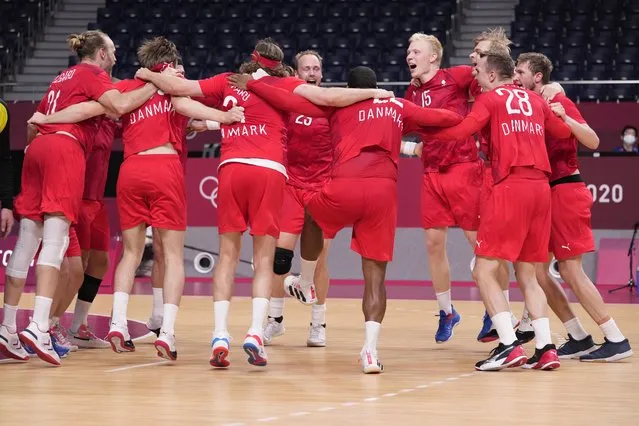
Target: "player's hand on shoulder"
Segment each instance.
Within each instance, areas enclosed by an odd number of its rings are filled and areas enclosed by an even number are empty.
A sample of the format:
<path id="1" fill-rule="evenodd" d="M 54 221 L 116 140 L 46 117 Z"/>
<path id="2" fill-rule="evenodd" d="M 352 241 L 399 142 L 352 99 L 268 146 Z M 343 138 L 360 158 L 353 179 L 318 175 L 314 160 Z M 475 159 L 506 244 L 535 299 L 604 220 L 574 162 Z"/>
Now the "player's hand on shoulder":
<path id="1" fill-rule="evenodd" d="M 393 98 L 394 97 L 394 93 L 391 91 L 390 91 L 383 89 L 375 89 L 376 92 L 374 98 L 377 99 Z"/>
<path id="2" fill-rule="evenodd" d="M 246 90 L 247 88 L 248 81 L 253 80 L 252 76 L 248 74 L 232 74 L 227 77 L 227 78 L 230 84 L 240 89 Z"/>
<path id="3" fill-rule="evenodd" d="M 29 124 L 37 125 L 38 124 L 45 124 L 46 119 L 46 115 L 36 111 L 32 116 L 27 122 Z"/>
<path id="4" fill-rule="evenodd" d="M 412 78 L 410 84 L 415 87 L 419 87 L 421 86 L 421 82 L 419 78 Z"/>
<path id="5" fill-rule="evenodd" d="M 561 103 L 557 102 L 550 104 L 550 107 L 553 113 L 557 116 L 563 119 L 565 119 L 566 113 L 565 109 Z"/>
<path id="6" fill-rule="evenodd" d="M 423 151 L 423 142 L 419 142 L 416 146 L 414 151 L 414 155 L 420 158 L 421 158 Z"/>
<path id="7" fill-rule="evenodd" d="M 187 131 L 202 132 L 207 131 L 208 129 L 205 121 L 201 120 L 191 120 L 189 123 Z"/>
<path id="8" fill-rule="evenodd" d="M 552 101 L 552 100 L 556 95 L 561 93 L 565 93 L 562 86 L 557 83 L 550 83 L 542 86 L 540 93 L 543 98 L 548 102 Z"/>
<path id="9" fill-rule="evenodd" d="M 168 66 L 161 72 L 161 74 L 166 75 L 178 77 L 183 77 L 183 75 L 176 69 L 172 67 Z"/>
<path id="10" fill-rule="evenodd" d="M 229 124 L 237 122 L 244 122 L 245 120 L 244 112 L 244 108 L 239 106 L 235 106 L 225 113 L 225 120 L 222 122 L 225 124 Z"/>

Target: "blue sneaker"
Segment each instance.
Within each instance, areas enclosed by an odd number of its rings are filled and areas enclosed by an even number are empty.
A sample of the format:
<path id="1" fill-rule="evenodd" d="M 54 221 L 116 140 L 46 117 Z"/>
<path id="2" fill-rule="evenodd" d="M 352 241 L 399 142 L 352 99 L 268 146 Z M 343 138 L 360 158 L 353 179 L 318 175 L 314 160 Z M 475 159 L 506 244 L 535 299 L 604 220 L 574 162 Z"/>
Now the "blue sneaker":
<path id="1" fill-rule="evenodd" d="M 59 345 L 53 336 L 51 338 L 53 346 L 53 347 L 55 351 L 61 359 L 68 357 L 69 351 L 69 349 Z M 36 357 L 37 355 L 33 349 L 28 345 L 23 346 L 29 357 Z"/>
<path id="2" fill-rule="evenodd" d="M 632 356 L 633 352 L 629 344 L 628 338 L 620 342 L 612 342 L 605 338 L 604 337 L 605 342 L 596 350 L 580 357 L 580 361 L 589 362 L 612 362 L 621 360 Z"/>
<path id="3" fill-rule="evenodd" d="M 486 311 L 483 320 L 483 326 L 477 337 L 477 341 L 485 343 L 494 341 L 498 339 L 498 335 L 496 329 L 493 328 L 493 324 L 489 315 Z"/>
<path id="4" fill-rule="evenodd" d="M 461 317 L 455 310 L 452 306 L 452 314 L 447 314 L 442 310 L 440 310 L 439 317 L 440 317 L 438 329 L 435 336 L 436 343 L 443 343 L 447 341 L 452 337 L 453 333 L 453 328 L 461 321 Z"/>

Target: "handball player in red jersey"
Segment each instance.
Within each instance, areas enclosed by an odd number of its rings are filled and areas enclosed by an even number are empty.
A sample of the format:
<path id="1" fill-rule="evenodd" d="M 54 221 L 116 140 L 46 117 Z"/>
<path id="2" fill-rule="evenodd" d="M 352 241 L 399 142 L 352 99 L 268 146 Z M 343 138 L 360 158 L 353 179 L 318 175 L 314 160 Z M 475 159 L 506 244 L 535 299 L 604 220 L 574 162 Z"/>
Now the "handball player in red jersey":
<path id="1" fill-rule="evenodd" d="M 491 353 L 490 357 L 476 364 L 476 370 L 494 370 L 523 365 L 528 368 L 541 369 L 554 369 L 560 366 L 555 347 L 552 343 L 546 309 L 546 298 L 535 277 L 535 264 L 546 261 L 550 230 L 550 189 L 548 182 L 550 167 L 545 145 L 545 133 L 561 138 L 570 137 L 570 128 L 554 115 L 543 99 L 533 92 L 521 89 L 513 84 L 514 64 L 509 55 L 496 51 L 483 54 L 477 65 L 477 79 L 485 92 L 476 101 L 470 114 L 457 126 L 436 132 L 431 136 L 440 140 L 454 140 L 471 135 L 489 126 L 488 151 L 492 162 L 494 187 L 483 210 L 482 219 L 479 227 L 475 252 L 477 258 L 473 273 L 484 302 L 499 335 L 500 343 Z M 533 321 L 536 337 L 536 354 L 529 360 L 515 336 L 507 303 L 499 286 L 498 275 L 500 263 L 514 261 L 515 271 Z"/>
<path id="2" fill-rule="evenodd" d="M 128 331 L 126 315 L 129 294 L 132 288 L 135 272 L 143 254 L 147 224 L 159 229 L 165 266 L 164 281 L 164 308 L 162 329 L 155 345 L 159 356 L 172 360 L 177 360 L 174 328 L 184 283 L 183 242 L 186 225 L 186 200 L 183 165 L 179 155 L 183 149 L 183 133 L 175 131 L 175 126 L 187 126 L 184 115 L 230 123 L 244 118 L 240 108 L 235 108 L 227 112 L 218 111 L 186 98 L 175 98 L 158 91 L 141 107 L 121 117 L 123 130 L 124 161 L 121 167 L 117 187 L 117 197 L 123 241 L 123 255 L 116 270 L 112 320 L 107 340 L 115 352 L 130 352 L 135 350 Z M 138 57 L 141 63 L 157 72 L 174 67 L 179 56 L 175 45 L 162 36 L 143 42 L 138 51 Z M 105 113 L 100 105 L 93 103 L 85 103 L 60 112 L 58 119 L 65 113 L 74 117 L 78 114 L 92 115 Z M 143 80 L 122 80 L 116 85 L 121 92 L 129 92 L 144 84 Z"/>
<path id="3" fill-rule="evenodd" d="M 600 142 L 596 134 L 588 125 L 573 102 L 563 94 L 558 94 L 551 101 L 551 107 L 571 128 L 574 135 L 566 139 L 547 138 L 547 146 L 552 173 L 550 179 L 552 201 L 550 251 L 558 261 L 560 276 L 569 286 L 583 307 L 600 328 L 605 337 L 605 343 L 600 346 L 596 345 L 572 310 L 564 290 L 548 276 L 549 263 L 538 265 L 537 279 L 544 290 L 551 308 L 563 323 L 568 333 L 568 341 L 557 350 L 559 358 L 578 358 L 583 361 L 616 361 L 632 356 L 631 347 L 606 309 L 604 301 L 596 287 L 584 272 L 582 262 L 583 254 L 594 251 L 595 247 L 591 224 L 592 195 L 585 185 L 578 169 L 577 150 L 578 142 L 591 149 L 596 149 Z M 552 71 L 552 63 L 545 55 L 538 53 L 524 53 L 518 57 L 515 72 L 515 82 L 525 88 L 539 93 L 548 82 Z"/>
<path id="4" fill-rule="evenodd" d="M 330 179 L 319 192 L 311 196 L 307 204 L 308 211 L 328 239 L 333 239 L 337 232 L 347 226 L 353 226 L 352 249 L 362 256 L 362 266 L 365 285 L 363 307 L 365 320 L 366 340 L 361 352 L 362 369 L 366 373 L 379 373 L 383 371 L 383 367 L 377 356 L 377 341 L 386 306 L 386 297 L 384 285 L 386 266 L 392 259 L 397 216 L 397 173 L 402 133 L 406 131 L 405 127 L 430 126 L 451 126 L 462 120 L 460 115 L 447 110 L 418 108 L 412 103 L 391 98 L 368 100 L 343 108 L 326 108 L 324 112 L 328 117 L 335 149 L 334 164 Z M 248 88 L 279 108 L 289 95 L 284 91 L 269 85 L 266 79 L 248 82 Z M 377 80 L 374 71 L 366 67 L 357 67 L 349 73 L 348 88 L 377 88 Z"/>
<path id="5" fill-rule="evenodd" d="M 274 337 L 282 335 L 285 330 L 283 319 L 285 299 L 284 279 L 290 271 L 295 247 L 303 228 L 305 216 L 305 198 L 311 193 L 321 189 L 322 185 L 329 179 L 333 161 L 333 147 L 328 120 L 323 117 L 310 117 L 295 113 L 289 115 L 287 130 L 287 142 L 286 147 L 288 180 L 285 188 L 280 221 L 280 234 L 275 252 L 274 273 L 268 319 L 264 334 L 264 342 L 268 345 Z M 326 297 L 328 292 L 329 282 L 327 259 L 330 240 L 324 240 L 323 249 L 319 257 L 313 280 L 315 287 L 316 300 L 306 300 L 302 294 L 302 303 L 312 304 L 311 317 L 307 347 L 326 347 Z M 308 84 L 319 86 L 322 80 L 322 58 L 317 51 L 307 50 L 298 53 L 295 57 L 296 75 Z M 306 268 L 306 261 L 303 261 L 301 267 Z"/>
<path id="6" fill-rule="evenodd" d="M 276 241 L 280 233 L 279 217 L 287 174 L 284 159 L 284 144 L 286 136 L 285 115 L 249 92 L 232 86 L 227 81 L 228 74 L 221 74 L 205 80 L 193 81 L 152 73 L 142 68 L 136 76 L 152 82 L 165 92 L 183 96 L 206 97 L 226 110 L 236 104 L 246 108 L 246 122 L 222 127 L 222 156 L 219 168 L 218 215 L 218 228 L 220 235 L 220 257 L 214 273 L 214 305 L 215 325 L 210 362 L 214 367 L 228 367 L 230 363 L 228 359 L 230 336 L 227 329 L 228 315 L 235 270 L 239 257 L 242 233 L 249 228 L 253 239 L 253 320 L 243 344 L 249 363 L 259 366 L 267 365 L 267 356 L 263 346 L 264 328 L 271 288 Z M 329 90 L 306 84 L 301 80 L 294 78 L 273 79 L 277 84 L 292 91 L 309 92 L 320 102 L 346 105 L 383 94 L 376 90 L 352 91 L 344 89 Z M 288 73 L 282 63 L 283 53 L 280 47 L 269 38 L 258 42 L 249 62 L 242 64 L 241 72 L 287 77 Z M 289 94 L 290 101 L 295 105 L 304 99 Z"/>
<path id="7" fill-rule="evenodd" d="M 7 268 L 7 283 L 4 296 L 4 317 L 0 331 L 0 348 L 14 358 L 24 359 L 24 352 L 19 341 L 16 326 L 17 307 L 23 288 L 11 278 L 25 279 L 29 266 L 42 240 L 42 248 L 36 266 L 37 285 L 33 318 L 29 325 L 19 336 L 21 343 L 31 346 L 40 358 L 54 365 L 60 365 L 60 359 L 53 349 L 49 332 L 49 315 L 63 257 L 69 243 L 69 226 L 77 223 L 82 198 L 86 157 L 90 150 L 99 119 L 90 119 L 78 124 L 29 125 L 28 139 L 31 143 L 25 155 L 22 178 L 22 189 L 16 200 L 16 212 L 21 218 L 19 238 Z M 78 55 L 80 63 L 64 71 L 54 79 L 36 111 L 48 115 L 74 104 L 89 100 L 96 100 L 113 113 L 122 114 L 139 106 L 151 96 L 156 89 L 150 84 L 126 95 L 116 90 L 105 70 L 111 68 L 115 62 L 115 48 L 111 38 L 99 31 L 89 31 L 68 37 L 69 45 Z"/>

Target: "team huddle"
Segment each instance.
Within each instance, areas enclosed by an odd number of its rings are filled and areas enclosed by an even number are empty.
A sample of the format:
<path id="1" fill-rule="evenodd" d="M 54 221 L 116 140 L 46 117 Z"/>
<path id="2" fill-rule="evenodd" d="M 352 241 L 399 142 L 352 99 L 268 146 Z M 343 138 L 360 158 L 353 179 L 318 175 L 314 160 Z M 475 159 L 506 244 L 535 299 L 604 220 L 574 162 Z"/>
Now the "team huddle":
<path id="1" fill-rule="evenodd" d="M 198 81 L 186 79 L 177 47 L 163 36 L 144 42 L 137 51 L 142 67 L 133 79 L 114 82 L 109 76 L 115 61 L 115 44 L 99 30 L 70 36 L 69 43 L 81 62 L 56 77 L 29 123 L 29 138 L 22 175 L 22 189 L 14 205 L 21 222 L 19 237 L 7 268 L 0 350 L 9 357 L 27 361 L 31 353 L 56 366 L 72 349 L 110 347 L 117 353 L 136 351 L 127 327 L 127 304 L 145 245 L 146 226 L 154 227 L 153 311 L 147 327 L 155 333 L 158 357 L 177 360 L 175 326 L 184 284 L 184 237 L 187 225 L 185 176 L 187 131 L 220 130 L 222 138 L 218 196 L 219 257 L 213 276 L 214 320 L 210 364 L 218 369 L 230 367 L 229 309 L 243 232 L 249 230 L 253 244 L 252 320 L 242 345 L 251 365 L 267 366 L 266 346 L 284 332 L 284 301 L 287 294 L 312 308 L 307 346 L 326 346 L 326 300 L 329 284 L 327 256 L 331 241 L 344 227 L 352 227 L 351 249 L 361 255 L 364 290 L 365 341 L 360 354 L 363 373 L 382 373 L 377 344 L 386 308 L 385 274 L 392 258 L 397 220 L 397 177 L 400 154 L 421 156 L 424 167 L 421 195 L 421 216 L 433 285 L 440 311 L 435 342 L 448 342 L 461 317 L 452 304 L 446 242 L 448 226 L 460 226 L 476 255 L 472 272 L 487 311 L 477 341 L 499 341 L 487 359 L 475 363 L 476 370 L 498 370 L 510 367 L 550 370 L 560 367 L 560 358 L 577 358 L 583 361 L 616 361 L 633 355 L 628 341 L 607 313 L 602 298 L 582 269 L 582 255 L 595 250 L 590 220 L 592 198 L 580 176 L 577 161 L 577 143 L 595 149 L 600 141 L 558 84 L 549 84 L 552 64 L 543 54 L 527 53 L 513 61 L 502 29 L 483 32 L 475 41 L 470 65 L 441 69 L 442 45 L 434 36 L 417 33 L 410 37 L 406 60 L 412 80 L 403 100 L 377 87 L 376 73 L 366 66 L 350 69 L 347 88 L 321 88 L 322 56 L 310 50 L 297 53 L 293 68 L 285 65 L 283 50 L 271 39 L 260 40 L 238 73 L 224 73 Z M 108 335 L 102 340 L 87 326 L 87 315 L 108 265 L 108 220 L 103 199 L 112 140 L 121 132 L 125 155 L 117 182 L 117 203 L 124 251 L 116 267 L 111 324 Z M 570 307 L 564 290 L 546 275 L 553 255 L 559 263 L 561 276 L 605 335 L 605 343 L 596 345 Z M 18 334 L 16 317 L 29 266 L 36 256 L 36 294 L 32 322 Z M 508 301 L 510 261 L 527 305 L 520 322 L 512 313 Z M 558 349 L 552 342 L 547 310 L 549 305 L 565 325 L 569 339 Z M 74 318 L 68 332 L 58 322 L 77 294 Z M 290 275 L 297 240 L 301 251 L 300 275 Z M 535 339 L 535 353 L 528 358 L 522 344 Z M 420 143 L 402 141 L 404 135 L 418 135 Z"/>

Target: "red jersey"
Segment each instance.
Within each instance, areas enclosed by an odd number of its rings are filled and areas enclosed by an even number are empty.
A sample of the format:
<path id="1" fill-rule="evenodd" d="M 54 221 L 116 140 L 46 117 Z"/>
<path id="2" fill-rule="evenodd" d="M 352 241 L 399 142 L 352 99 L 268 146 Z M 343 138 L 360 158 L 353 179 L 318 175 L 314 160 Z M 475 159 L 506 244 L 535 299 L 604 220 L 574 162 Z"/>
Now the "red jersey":
<path id="1" fill-rule="evenodd" d="M 547 147 L 552 173 L 550 179 L 551 182 L 560 178 L 571 175 L 578 167 L 577 153 L 578 139 L 572 134 L 569 138 L 563 139 L 556 139 L 551 137 L 547 137 Z M 575 105 L 569 98 L 562 94 L 559 94 L 554 97 L 553 102 L 559 102 L 564 108 L 567 115 L 576 121 L 582 124 L 586 124 L 586 122 Z"/>
<path id="2" fill-rule="evenodd" d="M 49 115 L 75 104 L 92 100 L 97 100 L 106 92 L 116 88 L 106 72 L 97 66 L 84 63 L 80 63 L 60 73 L 53 81 L 38 106 L 37 111 L 43 114 Z M 95 117 L 75 124 L 60 124 L 36 125 L 40 134 L 49 134 L 59 132 L 65 132 L 74 136 L 81 143 L 86 155 L 90 152 L 92 143 L 102 117 Z"/>
<path id="3" fill-rule="evenodd" d="M 321 117 L 313 118 L 298 114 L 291 114 L 287 125 L 288 139 L 286 148 L 287 154 L 287 169 L 289 176 L 289 184 L 301 188 L 319 188 L 330 178 L 333 160 L 333 144 L 328 119 Z"/>
<path id="4" fill-rule="evenodd" d="M 433 136 L 439 139 L 454 139 L 471 135 L 480 130 L 489 132 L 488 145 L 488 155 L 492 162 L 492 171 L 495 184 L 507 177 L 513 167 L 532 167 L 542 171 L 550 177 L 551 171 L 545 141 L 546 131 L 555 137 L 566 138 L 570 136 L 571 130 L 565 123 L 554 115 L 544 100 L 538 94 L 511 84 L 506 84 L 483 94 L 475 101 L 473 109 L 463 122 L 454 127 L 436 132 Z"/>
<path id="5" fill-rule="evenodd" d="M 191 118 L 178 114 L 177 113 L 177 117 L 172 121 L 171 130 L 172 134 L 173 132 L 172 140 L 181 141 L 182 146 L 182 150 L 180 153 L 180 159 L 182 163 L 184 169 L 186 169 L 186 163 L 188 158 L 187 131 L 188 125 Z"/>
<path id="6" fill-rule="evenodd" d="M 95 136 L 92 148 L 87 159 L 83 199 L 103 201 L 108 172 L 109 160 L 114 139 L 118 136 L 119 131 L 119 127 L 118 123 L 104 116 Z"/>
<path id="7" fill-rule="evenodd" d="M 432 79 L 419 87 L 409 86 L 405 95 L 406 99 L 422 107 L 431 108 L 441 108 L 451 110 L 465 117 L 469 110 L 469 92 L 473 81 L 472 66 L 457 66 L 446 69 L 440 69 Z M 478 152 L 473 136 L 465 137 L 458 140 L 451 140 L 445 141 L 432 139 L 429 132 L 423 132 L 418 129 L 407 129 L 407 132 L 416 132 L 424 144 L 422 159 L 426 172 L 435 172 L 453 164 L 476 161 L 478 157 Z"/>
<path id="8" fill-rule="evenodd" d="M 201 90 L 204 96 L 212 98 L 209 104 L 226 111 L 235 106 L 244 106 L 245 121 L 221 126 L 222 143 L 221 148 L 221 163 L 237 161 L 242 158 L 244 162 L 260 165 L 265 165 L 259 160 L 265 160 L 276 164 L 272 167 L 286 175 L 284 155 L 284 146 L 286 139 L 286 115 L 273 107 L 258 96 L 248 91 L 231 86 L 226 79 L 231 73 L 225 73 L 200 81 Z M 296 78 L 263 77 L 270 84 L 291 91 L 305 82 Z"/>
<path id="9" fill-rule="evenodd" d="M 426 109 L 420 108 L 409 102 L 392 98 L 390 99 L 373 99 L 357 103 L 350 106 L 329 111 L 331 132 L 335 147 L 333 175 L 355 177 L 390 177 L 396 180 L 402 136 L 405 125 L 414 128 L 421 126 L 451 126 L 461 121 L 461 116 L 450 111 L 438 109 Z M 372 152 L 383 153 L 387 161 L 380 160 L 380 155 L 367 155 Z"/>
<path id="10" fill-rule="evenodd" d="M 171 143 L 179 155 L 183 150 L 183 139 L 177 139 L 175 127 L 182 125 L 186 126 L 187 122 L 182 115 L 176 112 L 173 108 L 170 95 L 156 92 L 153 96 L 137 109 L 121 116 L 124 152 L 125 159 L 140 152 Z M 144 81 L 136 79 L 119 81 L 116 86 L 123 93 L 135 90 L 145 85 Z"/>

